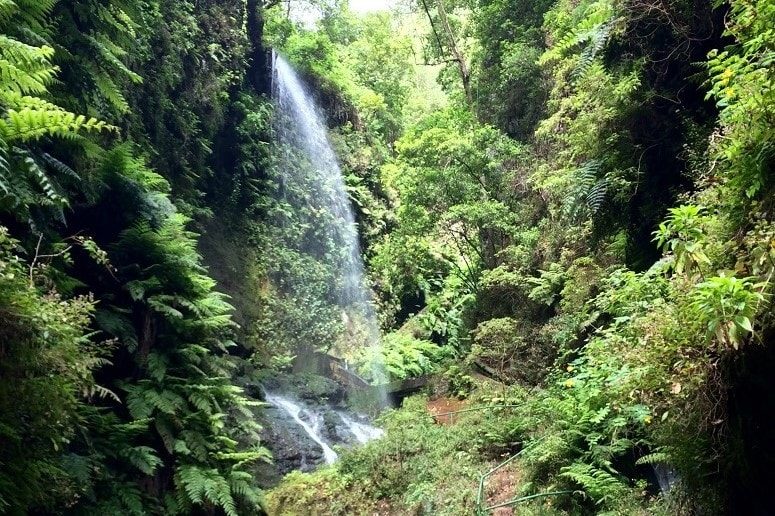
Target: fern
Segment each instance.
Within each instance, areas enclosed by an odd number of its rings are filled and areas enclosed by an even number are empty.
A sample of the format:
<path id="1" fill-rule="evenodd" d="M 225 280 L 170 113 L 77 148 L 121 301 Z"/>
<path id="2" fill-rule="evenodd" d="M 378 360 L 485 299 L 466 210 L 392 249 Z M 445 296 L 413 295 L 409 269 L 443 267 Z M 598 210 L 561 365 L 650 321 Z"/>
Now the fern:
<path id="1" fill-rule="evenodd" d="M 639 458 L 636 462 L 637 465 L 649 465 L 666 464 L 670 462 L 670 457 L 668 453 L 662 452 L 655 452 L 643 456 Z"/>
<path id="2" fill-rule="evenodd" d="M 40 139 L 45 136 L 69 139 L 75 139 L 81 130 L 90 131 L 116 130 L 116 128 L 94 118 L 89 118 L 62 110 L 42 110 L 25 107 L 20 110 L 10 109 L 5 113 L 5 118 L 0 120 L 0 132 L 8 142 L 18 141 L 27 142 Z"/>
<path id="3" fill-rule="evenodd" d="M 593 186 L 588 190 L 585 197 L 586 205 L 590 212 L 594 215 L 598 213 L 605 201 L 607 196 L 609 185 L 609 181 L 607 177 L 604 177 L 597 180 Z"/>
<path id="4" fill-rule="evenodd" d="M 101 71 L 96 71 L 92 76 L 99 91 L 104 98 L 120 113 L 124 114 L 130 112 L 130 107 L 124 96 L 116 85 L 113 80 L 108 74 Z"/>
<path id="5" fill-rule="evenodd" d="M 0 96 L 7 92 L 17 93 L 21 95 L 46 93 L 48 84 L 52 82 L 58 69 L 48 63 L 53 56 L 53 48 L 48 46 L 36 47 L 22 43 L 9 37 L 0 34 Z"/>
<path id="6" fill-rule="evenodd" d="M 40 156 L 48 167 L 61 175 L 77 181 L 81 181 L 81 177 L 69 166 L 47 153 L 42 153 Z"/>
<path id="7" fill-rule="evenodd" d="M 586 59 L 589 63 L 606 44 L 613 28 L 618 20 L 614 19 L 614 6 L 609 0 L 599 0 L 586 7 L 586 11 L 574 26 L 564 28 L 562 35 L 558 37 L 552 46 L 538 59 L 541 64 L 553 62 L 566 56 L 586 42 L 591 42 L 585 49 L 587 53 Z"/>
<path id="8" fill-rule="evenodd" d="M 215 469 L 204 469 L 194 466 L 189 465 L 180 467 L 176 474 L 176 482 L 185 492 L 191 502 L 195 504 L 204 504 L 208 502 L 219 507 L 229 516 L 238 516 L 236 504 L 231 493 L 231 487 L 226 479 Z"/>
<path id="9" fill-rule="evenodd" d="M 183 313 L 169 304 L 168 301 L 175 299 L 171 296 L 161 295 L 153 296 L 147 299 L 147 302 L 150 307 L 157 312 L 170 319 L 183 319 Z"/>
<path id="10" fill-rule="evenodd" d="M 597 160 L 590 160 L 574 171 L 574 181 L 563 202 L 565 216 L 571 219 L 576 219 L 586 212 L 592 216 L 597 214 L 603 206 L 606 200 L 610 182 L 607 176 L 599 177 L 602 166 L 601 162 Z"/>
<path id="11" fill-rule="evenodd" d="M 44 193 L 46 199 L 53 204 L 64 206 L 70 204 L 61 192 L 61 188 L 48 176 L 31 155 L 24 153 L 24 164 L 30 175 Z"/>
<path id="12" fill-rule="evenodd" d="M 100 36 L 95 37 L 88 35 L 83 36 L 99 54 L 111 65 L 128 77 L 134 83 L 142 83 L 142 77 L 128 69 L 124 64 L 116 55 L 123 55 L 126 53 L 123 49 L 109 41 L 108 39 Z"/>
<path id="13" fill-rule="evenodd" d="M 0 19 L 4 19 L 5 15 L 14 17 L 18 28 L 27 27 L 33 31 L 40 34 L 46 34 L 48 30 L 44 26 L 44 21 L 52 10 L 57 0 L 15 0 L 11 2 L 3 2 L 0 12 L 6 13 Z"/>
<path id="14" fill-rule="evenodd" d="M 136 446 L 134 447 L 130 447 L 122 452 L 122 456 L 137 469 L 146 475 L 152 475 L 155 471 L 162 463 L 161 459 L 156 454 L 155 449 L 145 446 Z"/>
<path id="15" fill-rule="evenodd" d="M 568 478 L 580 486 L 596 504 L 603 504 L 611 500 L 615 500 L 624 494 L 626 487 L 619 478 L 599 468 L 589 464 L 581 463 L 575 463 L 570 466 L 561 468 L 560 477 Z"/>
<path id="16" fill-rule="evenodd" d="M 596 26 L 583 36 L 586 43 L 581 53 L 577 64 L 572 74 L 573 79 L 578 79 L 584 76 L 596 58 L 607 44 L 610 38 L 614 24 L 614 20 L 610 20 Z M 580 44 L 585 41 L 579 41 Z"/>
<path id="17" fill-rule="evenodd" d="M 9 20 L 18 10 L 18 6 L 14 1 L 10 0 L 0 0 L 0 22 L 5 22 Z"/>

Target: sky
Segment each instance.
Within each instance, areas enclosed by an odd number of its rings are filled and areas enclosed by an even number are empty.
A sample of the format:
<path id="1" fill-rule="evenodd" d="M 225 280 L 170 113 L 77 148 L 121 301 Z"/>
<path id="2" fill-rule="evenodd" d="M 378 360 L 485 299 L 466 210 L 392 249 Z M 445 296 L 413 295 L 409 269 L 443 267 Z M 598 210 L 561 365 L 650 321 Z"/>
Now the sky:
<path id="1" fill-rule="evenodd" d="M 394 5 L 394 0 L 350 0 L 350 7 L 352 11 L 364 13 L 388 9 Z"/>
<path id="2" fill-rule="evenodd" d="M 311 7 L 309 3 L 301 1 L 292 3 L 291 19 L 303 23 L 306 27 L 311 29 L 320 18 L 320 11 L 315 8 Z M 356 13 L 366 13 L 384 10 L 388 10 L 396 5 L 399 0 L 349 0 L 350 9 Z"/>

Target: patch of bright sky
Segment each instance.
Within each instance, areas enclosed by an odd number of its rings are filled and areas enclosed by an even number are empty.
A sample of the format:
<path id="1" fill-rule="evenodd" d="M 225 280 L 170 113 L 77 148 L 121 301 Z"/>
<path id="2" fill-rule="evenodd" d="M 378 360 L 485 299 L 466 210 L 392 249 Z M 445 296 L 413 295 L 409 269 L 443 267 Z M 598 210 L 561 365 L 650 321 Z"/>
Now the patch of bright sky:
<path id="1" fill-rule="evenodd" d="M 290 2 L 288 6 L 288 11 L 292 20 L 300 23 L 308 29 L 313 29 L 321 16 L 321 11 L 314 3 L 307 0 L 296 0 Z M 397 7 L 401 0 L 349 0 L 349 6 L 351 11 L 357 14 L 363 14 L 375 12 L 392 10 Z"/>
<path id="2" fill-rule="evenodd" d="M 393 0 L 349 0 L 350 9 L 354 12 L 363 13 L 369 12 L 389 10 L 395 6 L 396 2 Z"/>

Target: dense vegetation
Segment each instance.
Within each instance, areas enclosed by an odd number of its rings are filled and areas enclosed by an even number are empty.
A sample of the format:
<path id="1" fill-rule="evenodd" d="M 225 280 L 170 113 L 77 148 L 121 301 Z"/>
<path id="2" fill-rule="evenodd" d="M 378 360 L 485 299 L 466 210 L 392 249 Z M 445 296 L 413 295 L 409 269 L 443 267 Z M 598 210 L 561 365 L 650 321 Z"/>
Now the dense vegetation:
<path id="1" fill-rule="evenodd" d="M 400 2 L 394 12 L 355 15 L 344 2 L 310 2 L 316 20 L 298 17 L 296 1 L 0 0 L 0 512 L 11 514 L 471 514 L 486 505 L 520 498 L 521 513 L 711 514 L 769 512 L 769 473 L 775 468 L 772 285 L 775 268 L 775 84 L 775 4 L 769 0 L 711 2 L 619 0 L 427 0 Z M 386 437 L 344 454 L 339 463 L 311 474 L 292 473 L 265 498 L 252 469 L 270 458 L 259 439 L 260 404 L 243 393 L 244 375 L 259 369 L 264 377 L 287 370 L 296 356 L 332 349 L 347 356 L 368 379 L 373 363 L 383 363 L 392 380 L 434 374 L 429 391 L 380 416 Z M 302 247 L 315 237 L 306 221 L 321 216 L 305 190 L 286 190 L 272 153 L 271 46 L 295 64 L 323 106 L 356 215 L 367 271 L 384 335 L 381 351 L 349 347 L 358 331 L 331 299 L 333 243 Z M 470 411 L 433 418 L 426 397 L 441 398 Z M 669 490 L 659 491 L 651 465 L 677 478 Z M 487 479 L 478 500 L 479 476 L 516 454 L 516 459 Z"/>

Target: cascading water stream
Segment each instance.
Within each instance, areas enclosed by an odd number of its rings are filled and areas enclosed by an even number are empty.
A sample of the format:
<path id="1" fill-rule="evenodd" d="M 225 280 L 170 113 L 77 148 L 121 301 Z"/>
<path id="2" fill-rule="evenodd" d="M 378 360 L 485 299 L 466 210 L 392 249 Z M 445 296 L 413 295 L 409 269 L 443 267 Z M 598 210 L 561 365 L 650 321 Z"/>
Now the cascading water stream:
<path id="1" fill-rule="evenodd" d="M 320 433 L 321 417 L 313 412 L 304 411 L 303 407 L 284 397 L 267 393 L 266 398 L 267 402 L 284 411 L 291 416 L 296 423 L 303 428 L 309 437 L 322 448 L 324 459 L 327 464 L 332 464 L 337 460 L 338 456 L 336 452 L 324 441 Z M 301 416 L 303 411 L 311 421 L 307 422 Z"/>
<path id="2" fill-rule="evenodd" d="M 379 346 L 380 338 L 370 289 L 364 283 L 364 270 L 356 223 L 338 160 L 328 139 L 324 118 L 314 100 L 288 62 L 281 56 L 274 54 L 272 91 L 275 107 L 273 127 L 274 137 L 274 162 L 280 181 L 280 194 L 299 221 L 297 226 L 305 229 L 297 231 L 294 244 L 299 252 L 313 256 L 331 270 L 329 298 L 313 300 L 317 303 L 337 306 L 348 335 L 350 349 L 365 346 Z M 385 385 L 387 378 L 382 367 L 378 366 L 372 373 L 375 385 Z M 380 401 L 384 403 L 388 396 L 379 391 Z"/>
<path id="3" fill-rule="evenodd" d="M 287 304 L 288 309 L 276 312 L 275 323 L 284 331 L 282 343 L 290 348 L 295 356 L 294 365 L 302 371 L 326 374 L 319 369 L 316 351 L 322 348 L 339 358 L 356 358 L 368 347 L 370 356 L 379 357 L 379 330 L 370 289 L 364 284 L 364 268 L 355 217 L 340 166 L 329 140 L 323 114 L 300 79 L 285 59 L 275 54 L 273 58 L 272 91 L 274 106 L 272 125 L 272 143 L 267 185 L 275 189 L 276 195 L 267 208 L 267 238 L 279 256 L 270 278 L 277 291 L 275 298 Z M 324 400 L 308 405 L 294 399 L 291 389 L 267 393 L 265 400 L 275 407 L 273 433 L 276 437 L 278 455 L 298 469 L 313 467 L 322 462 L 331 464 L 338 458 L 332 444 L 347 446 L 364 443 L 382 435 L 382 431 L 367 424 L 365 418 L 347 413 L 341 406 L 335 408 Z M 374 360 L 375 366 L 369 377 L 378 388 L 351 387 L 359 389 L 358 402 L 376 408 L 386 405 L 386 376 L 378 360 Z"/>
<path id="4" fill-rule="evenodd" d="M 346 414 L 340 412 L 338 415 L 342 421 L 353 435 L 359 444 L 363 444 L 369 441 L 380 438 L 385 433 L 382 429 L 357 421 Z"/>

